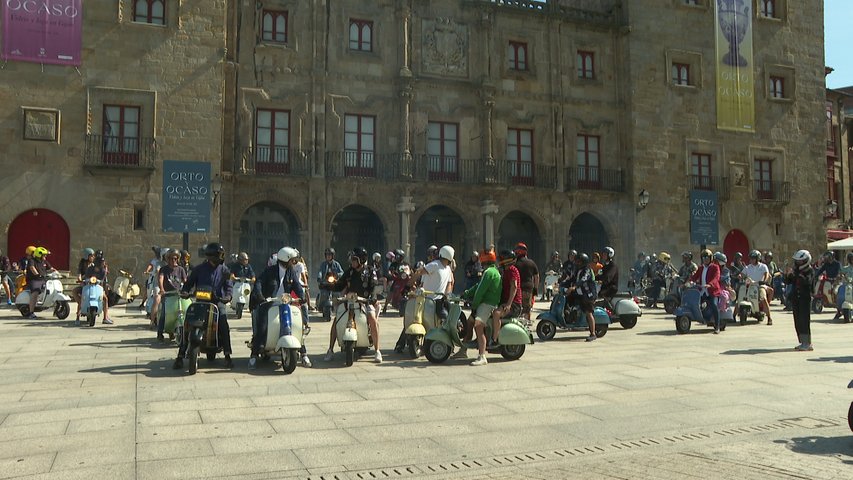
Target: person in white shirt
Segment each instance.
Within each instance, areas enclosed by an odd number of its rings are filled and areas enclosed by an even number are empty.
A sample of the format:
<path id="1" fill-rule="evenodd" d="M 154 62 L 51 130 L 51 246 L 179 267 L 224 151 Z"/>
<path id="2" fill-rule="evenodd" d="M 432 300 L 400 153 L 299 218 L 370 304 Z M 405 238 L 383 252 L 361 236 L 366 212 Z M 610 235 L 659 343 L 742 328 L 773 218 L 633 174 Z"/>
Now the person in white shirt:
<path id="1" fill-rule="evenodd" d="M 451 266 L 455 252 L 451 246 L 445 245 L 439 250 L 438 257 L 434 260 L 419 268 L 413 275 L 410 281 L 411 284 L 415 284 L 418 280 L 422 280 L 422 286 L 425 291 L 434 293 L 430 296 L 436 301 L 436 313 L 443 321 L 447 316 L 447 305 L 444 300 L 444 296 L 452 292 L 453 278 L 453 274 Z"/>
<path id="2" fill-rule="evenodd" d="M 744 267 L 741 276 L 748 280 L 748 283 L 756 282 L 761 284 L 759 288 L 759 309 L 764 312 L 767 318 L 767 325 L 772 325 L 767 294 L 767 289 L 772 288 L 769 284 L 772 278 L 769 269 L 766 264 L 761 262 L 761 253 L 757 250 L 752 250 L 749 255 L 750 259 L 750 263 Z"/>

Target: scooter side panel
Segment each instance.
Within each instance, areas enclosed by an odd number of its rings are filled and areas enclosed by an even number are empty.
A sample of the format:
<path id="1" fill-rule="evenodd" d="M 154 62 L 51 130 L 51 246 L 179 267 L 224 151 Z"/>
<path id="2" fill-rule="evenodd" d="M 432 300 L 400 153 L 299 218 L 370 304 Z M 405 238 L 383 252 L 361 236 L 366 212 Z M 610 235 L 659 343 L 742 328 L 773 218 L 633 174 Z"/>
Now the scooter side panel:
<path id="1" fill-rule="evenodd" d="M 423 311 L 421 318 L 421 323 L 426 332 L 437 325 L 434 299 L 428 298 L 424 298 Z M 407 328 L 414 323 L 416 316 L 416 311 L 418 304 L 418 297 L 409 299 L 413 301 L 406 302 L 404 316 L 404 327 Z"/>
<path id="2" fill-rule="evenodd" d="M 498 339 L 500 344 L 505 345 L 521 345 L 530 343 L 530 337 L 527 329 L 520 326 L 514 323 L 506 323 L 501 328 Z"/>
<path id="3" fill-rule="evenodd" d="M 451 346 L 453 345 L 451 338 L 449 333 L 445 331 L 441 328 L 434 328 L 427 333 L 423 341 L 435 341 Z"/>
<path id="4" fill-rule="evenodd" d="M 620 317 L 626 315 L 635 315 L 639 316 L 642 314 L 641 310 L 637 304 L 630 299 L 621 299 L 616 301 L 614 306 L 615 314 Z"/>
<path id="5" fill-rule="evenodd" d="M 610 317 L 604 309 L 600 307 L 595 307 L 593 313 L 593 317 L 596 325 L 604 324 L 609 325 L 611 322 Z"/>
<path id="6" fill-rule="evenodd" d="M 276 351 L 283 348 L 286 349 L 298 349 L 302 347 L 301 343 L 296 336 L 292 335 L 287 335 L 278 339 L 275 348 Z"/>
<path id="7" fill-rule="evenodd" d="M 558 320 L 557 319 L 557 318 L 553 313 L 549 311 L 550 312 L 545 312 L 541 313 L 537 316 L 537 320 L 546 320 L 556 324 Z"/>

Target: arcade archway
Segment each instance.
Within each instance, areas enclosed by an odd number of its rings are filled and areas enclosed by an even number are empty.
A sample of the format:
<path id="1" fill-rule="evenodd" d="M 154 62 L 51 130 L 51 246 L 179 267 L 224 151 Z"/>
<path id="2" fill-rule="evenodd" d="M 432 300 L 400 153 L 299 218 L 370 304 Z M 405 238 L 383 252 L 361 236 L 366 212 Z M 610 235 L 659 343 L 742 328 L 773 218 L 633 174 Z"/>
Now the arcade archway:
<path id="1" fill-rule="evenodd" d="M 471 246 L 466 244 L 466 227 L 463 219 L 455 210 L 443 205 L 435 205 L 426 210 L 417 221 L 415 228 L 416 237 L 415 248 L 412 252 L 412 264 L 426 259 L 426 252 L 430 245 L 435 245 L 440 248 L 444 245 L 449 245 L 454 248 L 457 267 L 454 273 L 455 283 L 458 287 L 457 292 L 464 284 L 464 265 L 470 256 Z"/>
<path id="2" fill-rule="evenodd" d="M 513 249 L 517 243 L 522 242 L 527 245 L 529 257 L 535 262 L 542 272 L 549 257 L 545 249 L 544 241 L 536 223 L 530 216 L 520 211 L 516 210 L 509 213 L 501 220 L 498 230 L 498 244 L 496 245 L 498 252 L 504 249 Z"/>
<path id="3" fill-rule="evenodd" d="M 244 251 L 249 254 L 250 262 L 258 275 L 263 270 L 271 254 L 276 252 L 285 245 L 300 248 L 299 229 L 298 221 L 294 214 L 287 208 L 275 202 L 260 202 L 246 210 L 240 220 L 240 228 L 239 251 Z"/>
<path id="4" fill-rule="evenodd" d="M 386 251 L 386 241 L 385 228 L 380 218 L 373 210 L 361 205 L 349 205 L 336 214 L 331 225 L 332 238 L 331 245 L 336 251 L 339 260 L 346 269 L 345 253 L 357 246 L 363 246 L 369 253 L 378 252 L 382 253 Z"/>
<path id="5" fill-rule="evenodd" d="M 574 249 L 579 253 L 586 253 L 591 256 L 593 252 L 599 252 L 610 243 L 608 235 L 603 225 L 598 218 L 589 213 L 585 212 L 577 216 L 571 224 L 569 233 L 570 237 L 569 245 L 570 249 Z"/>

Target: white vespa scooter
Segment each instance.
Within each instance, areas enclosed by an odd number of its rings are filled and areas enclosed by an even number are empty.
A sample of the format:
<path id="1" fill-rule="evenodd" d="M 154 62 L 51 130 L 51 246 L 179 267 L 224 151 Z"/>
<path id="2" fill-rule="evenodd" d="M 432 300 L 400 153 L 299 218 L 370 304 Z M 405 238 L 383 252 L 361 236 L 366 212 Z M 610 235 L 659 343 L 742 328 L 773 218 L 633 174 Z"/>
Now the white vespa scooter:
<path id="1" fill-rule="evenodd" d="M 345 296 L 338 298 L 335 319 L 335 326 L 337 333 L 337 339 L 339 346 L 345 353 L 345 366 L 352 366 L 356 355 L 361 356 L 372 346 L 366 314 L 366 307 L 369 303 L 368 299 L 361 297 L 354 293 L 349 293 Z"/>
<path id="2" fill-rule="evenodd" d="M 249 303 L 249 299 L 252 289 L 252 279 L 245 277 L 236 277 L 233 284 L 233 297 L 231 301 L 231 307 L 235 314 L 235 318 L 239 319 L 242 318 L 243 308 Z"/>
<path id="3" fill-rule="evenodd" d="M 63 287 L 61 281 L 62 275 L 57 272 L 52 272 L 46 276 L 45 288 L 41 293 L 35 306 L 35 312 L 39 312 L 54 309 L 54 314 L 58 319 L 63 320 L 67 318 L 70 312 L 70 308 L 69 303 L 72 299 L 63 293 Z M 31 314 L 29 303 L 30 303 L 30 292 L 24 289 L 15 299 L 15 306 L 25 318 Z"/>
<path id="4" fill-rule="evenodd" d="M 738 291 L 738 297 L 737 311 L 738 319 L 741 325 L 745 324 L 748 317 L 756 318 L 760 323 L 764 318 L 764 313 L 760 311 L 760 296 L 759 289 L 763 287 L 759 283 L 747 279 L 740 284 Z"/>
<path id="5" fill-rule="evenodd" d="M 544 286 L 543 299 L 550 302 L 552 297 L 554 293 L 558 288 L 559 274 L 553 270 L 549 270 L 545 273 Z"/>
<path id="6" fill-rule="evenodd" d="M 124 270 L 119 270 L 119 275 L 116 279 L 113 286 L 113 291 L 117 294 L 119 299 L 124 301 L 128 304 L 132 303 L 140 293 L 140 288 L 133 280 L 133 275 Z"/>
<path id="7" fill-rule="evenodd" d="M 282 369 L 285 374 L 290 374 L 295 370 L 307 332 L 304 328 L 301 310 L 299 306 L 289 294 L 281 297 L 267 299 L 267 301 L 258 306 L 255 314 L 257 321 L 263 321 L 267 322 L 266 338 L 261 352 L 257 352 L 264 360 L 275 354 L 281 354 Z M 246 342 L 250 349 L 252 348 L 251 342 Z"/>
<path id="8" fill-rule="evenodd" d="M 851 310 L 853 310 L 853 280 L 845 275 L 842 276 L 836 292 L 837 305 L 843 317 L 845 323 L 851 323 Z"/>

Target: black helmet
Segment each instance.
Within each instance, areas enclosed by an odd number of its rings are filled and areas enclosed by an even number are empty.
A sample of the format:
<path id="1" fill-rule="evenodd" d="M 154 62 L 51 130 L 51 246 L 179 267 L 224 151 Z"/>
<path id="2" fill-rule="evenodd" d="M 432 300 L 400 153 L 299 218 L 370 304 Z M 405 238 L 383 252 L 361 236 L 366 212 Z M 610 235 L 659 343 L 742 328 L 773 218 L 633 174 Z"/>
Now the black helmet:
<path id="1" fill-rule="evenodd" d="M 684 251 L 682 254 L 682 258 L 686 258 L 685 257 L 692 261 L 693 257 L 693 252 L 689 251 Z"/>
<path id="2" fill-rule="evenodd" d="M 773 254 L 772 251 L 768 251 L 766 252 L 765 252 L 764 256 L 768 258 L 773 258 Z"/>
<path id="3" fill-rule="evenodd" d="M 350 258 L 356 257 L 363 265 L 367 263 L 368 257 L 368 253 L 366 249 L 362 247 L 355 247 L 350 254 Z"/>
<path id="4" fill-rule="evenodd" d="M 571 249 L 568 254 L 569 257 L 575 256 L 576 257 L 578 253 L 575 249 Z"/>
<path id="5" fill-rule="evenodd" d="M 511 263 L 516 259 L 516 254 L 513 250 L 505 249 L 499 253 L 498 258 L 498 264 L 501 266 Z"/>
<path id="6" fill-rule="evenodd" d="M 225 249 L 220 243 L 216 242 L 208 243 L 204 248 L 204 254 L 205 258 L 215 263 L 220 264 L 224 262 L 225 256 Z"/>
<path id="7" fill-rule="evenodd" d="M 741 252 L 737 252 L 734 254 L 734 258 L 737 259 L 741 259 L 743 256 Z"/>
<path id="8" fill-rule="evenodd" d="M 324 255 L 330 255 L 334 258 L 336 253 L 334 248 L 328 247 L 330 248 L 326 248 L 324 252 Z"/>
<path id="9" fill-rule="evenodd" d="M 751 252 L 750 250 L 749 257 L 752 259 L 760 259 L 761 257 L 761 255 L 759 251 L 757 250 L 752 250 Z"/>
<path id="10" fill-rule="evenodd" d="M 94 253 L 95 257 L 98 258 L 104 258 L 104 252 L 101 250 L 96 250 Z"/>
<path id="11" fill-rule="evenodd" d="M 589 262 L 589 256 L 585 253 L 581 253 L 581 254 L 577 256 L 576 261 L 579 263 L 583 265 L 587 265 Z"/>
<path id="12" fill-rule="evenodd" d="M 397 249 L 394 251 L 395 259 L 395 260 L 400 261 L 402 261 L 405 257 L 405 251 L 401 249 Z"/>

